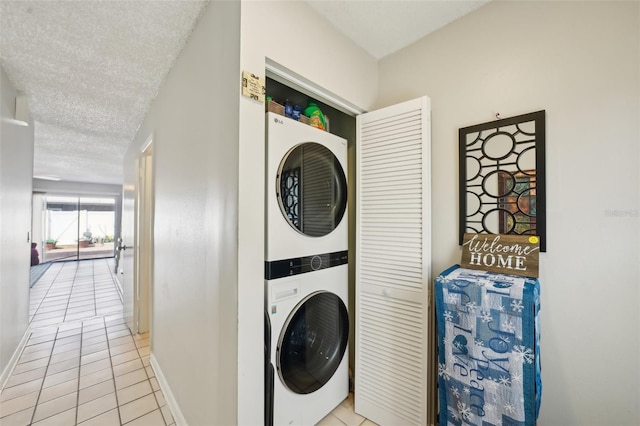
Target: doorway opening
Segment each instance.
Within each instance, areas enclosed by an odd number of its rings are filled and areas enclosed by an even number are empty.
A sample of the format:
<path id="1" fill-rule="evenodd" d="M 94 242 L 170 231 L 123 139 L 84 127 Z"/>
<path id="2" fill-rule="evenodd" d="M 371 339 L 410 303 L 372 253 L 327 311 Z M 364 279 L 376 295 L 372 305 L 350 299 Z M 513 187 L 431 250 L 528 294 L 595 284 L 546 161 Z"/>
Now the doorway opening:
<path id="1" fill-rule="evenodd" d="M 34 194 L 34 213 L 33 240 L 40 252 L 39 263 L 66 261 L 73 261 L 89 259 L 109 258 L 114 256 L 114 240 L 116 220 L 116 199 L 112 196 L 91 196 L 44 194 Z"/>
<path id="2" fill-rule="evenodd" d="M 138 165 L 137 174 L 136 214 L 134 254 L 134 323 L 137 333 L 146 333 L 151 331 L 152 319 L 153 257 L 153 218 L 154 214 L 153 179 L 153 148 L 150 141 L 137 160 Z"/>

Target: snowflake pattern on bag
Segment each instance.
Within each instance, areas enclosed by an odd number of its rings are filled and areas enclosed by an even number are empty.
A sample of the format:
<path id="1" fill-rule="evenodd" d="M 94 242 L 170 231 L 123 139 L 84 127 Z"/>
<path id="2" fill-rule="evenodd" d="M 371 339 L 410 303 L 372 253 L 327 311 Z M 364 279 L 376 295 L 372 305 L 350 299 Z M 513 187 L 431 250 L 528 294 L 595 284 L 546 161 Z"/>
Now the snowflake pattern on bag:
<path id="1" fill-rule="evenodd" d="M 440 425 L 476 425 L 480 426 L 501 425 L 534 425 L 538 415 L 541 390 L 537 320 L 539 308 L 539 283 L 537 279 L 464 269 L 454 265 L 435 279 L 435 291 L 439 350 L 438 375 L 440 402 Z"/>

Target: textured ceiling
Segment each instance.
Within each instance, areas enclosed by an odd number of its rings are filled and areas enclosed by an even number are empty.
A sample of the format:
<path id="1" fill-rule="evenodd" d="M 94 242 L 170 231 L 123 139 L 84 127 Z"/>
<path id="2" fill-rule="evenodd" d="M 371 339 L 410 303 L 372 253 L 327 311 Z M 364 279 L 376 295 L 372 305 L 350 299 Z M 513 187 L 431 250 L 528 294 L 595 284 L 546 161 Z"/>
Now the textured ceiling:
<path id="1" fill-rule="evenodd" d="M 186 41 L 206 3 L 202 1 L 13 1 L 1 0 L 0 5 L 0 61 L 16 88 L 26 94 L 31 115 L 35 122 L 34 176 L 57 176 L 64 180 L 107 183 L 122 183 L 122 160 L 127 148 L 166 75 Z"/>
<path id="2" fill-rule="evenodd" d="M 0 62 L 17 89 L 26 95 L 31 115 L 35 122 L 34 176 L 56 177 L 69 181 L 121 184 L 123 178 L 122 161 L 128 145 L 134 136 L 161 84 L 187 40 L 207 2 L 196 0 L 128 0 L 116 1 L 106 0 L 74 1 L 0 0 Z M 381 58 L 413 42 L 482 5 L 487 1 L 437 0 L 391 1 L 331 0 L 303 0 L 374 57 Z"/>

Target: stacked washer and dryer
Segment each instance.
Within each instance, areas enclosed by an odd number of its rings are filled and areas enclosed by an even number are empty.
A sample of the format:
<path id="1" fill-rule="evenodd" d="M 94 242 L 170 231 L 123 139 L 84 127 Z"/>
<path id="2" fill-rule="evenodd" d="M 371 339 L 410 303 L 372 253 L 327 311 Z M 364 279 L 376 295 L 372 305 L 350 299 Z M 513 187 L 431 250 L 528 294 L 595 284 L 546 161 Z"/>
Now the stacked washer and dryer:
<path id="1" fill-rule="evenodd" d="M 268 111 L 266 115 L 267 125 L 265 291 L 266 327 L 270 328 L 265 346 L 267 371 L 273 368 L 272 379 L 266 378 L 265 407 L 265 424 L 284 425 L 314 425 L 329 413 L 348 396 L 348 288 L 347 255 L 348 246 L 347 219 L 347 143 L 345 139 Z"/>

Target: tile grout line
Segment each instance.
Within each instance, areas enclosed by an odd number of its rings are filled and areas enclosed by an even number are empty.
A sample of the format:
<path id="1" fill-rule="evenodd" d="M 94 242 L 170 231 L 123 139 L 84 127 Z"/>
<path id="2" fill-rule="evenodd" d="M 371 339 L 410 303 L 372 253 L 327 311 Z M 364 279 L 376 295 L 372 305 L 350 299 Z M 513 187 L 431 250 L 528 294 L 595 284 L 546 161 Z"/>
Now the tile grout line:
<path id="1" fill-rule="evenodd" d="M 149 374 L 140 355 L 140 352 L 134 338 L 134 344 L 136 345 L 136 349 L 140 357 L 143 364 L 143 367 L 148 380 L 151 387 L 152 393 L 154 396 L 157 405 L 161 415 L 166 426 L 170 425 L 169 424 L 162 411 L 162 407 L 160 405 L 156 392 L 151 384 Z M 149 363 L 149 367 L 153 370 L 153 367 Z M 172 417 L 173 419 L 173 414 L 169 408 L 169 413 L 170 411 Z M 150 339 L 149 341 L 149 349 L 150 347 Z M 166 402 L 165 400 L 165 405 L 167 405 Z"/>
<path id="2" fill-rule="evenodd" d="M 98 314 L 98 303 L 96 300 L 96 272 L 95 263 L 91 261 L 91 280 L 93 295 L 93 315 L 97 316 Z M 107 331 L 107 326 L 105 323 L 105 330 L 104 328 L 105 334 Z M 102 320 L 103 324 L 104 322 L 104 317 Z"/>
<path id="3" fill-rule="evenodd" d="M 91 273 L 93 288 L 93 309 L 94 315 L 98 316 L 97 315 L 98 310 L 97 309 L 96 285 L 95 280 L 96 282 L 95 271 L 95 264 L 93 261 L 91 264 Z M 103 322 L 105 326 L 105 334 L 106 332 L 106 321 L 105 323 L 103 318 Z"/>
<path id="4" fill-rule="evenodd" d="M 146 371 L 143 360 L 142 359 L 136 347 L 136 352 L 140 361 L 142 365 L 142 369 L 145 370 L 145 376 L 147 376 L 147 380 L 149 380 Z M 129 423 L 149 413 L 145 413 L 137 417 L 131 419 L 126 423 Z M 134 401 L 144 398 L 146 396 L 142 396 L 128 402 L 127 404 L 131 403 Z M 135 337 L 134 339 L 133 334 L 129 329 L 130 335 L 134 341 L 134 346 L 135 344 Z M 122 422 L 122 418 L 121 421 L 121 426 L 123 426 Z M 114 387 L 115 385 L 115 377 L 114 379 Z M 117 397 L 117 389 L 116 391 L 116 399 Z M 118 410 L 120 406 L 118 404 Z M 135 385 L 134 383 L 133 385 L 129 385 L 131 386 Z M 153 387 L 152 389 L 152 394 L 153 392 Z M 152 385 L 149 382 L 150 386 Z M 157 405 L 157 400 L 156 403 Z"/>
<path id="5" fill-rule="evenodd" d="M 95 308 L 94 311 L 94 315 L 85 319 L 80 319 L 81 328 L 80 333 L 80 354 L 78 368 L 78 377 L 77 392 L 75 408 L 75 425 L 78 421 L 79 405 L 80 379 L 80 373 L 82 357 L 82 344 L 84 337 L 85 321 L 97 318 L 102 318 L 102 324 L 106 334 L 106 326 L 104 317 L 98 317 L 95 313 Z M 65 320 L 73 294 L 73 291 L 77 283 L 80 266 L 76 264 L 76 269 L 73 278 L 73 280 L 70 291 L 68 295 L 67 306 L 65 310 Z M 93 262 L 92 264 L 92 273 L 91 278 L 94 289 L 93 293 L 94 303 L 95 306 L 95 276 L 93 273 Z M 54 340 L 54 348 L 58 337 L 59 327 Z M 65 321 L 61 324 L 75 322 L 73 321 Z M 50 364 L 50 360 L 47 367 L 47 371 Z M 33 419 L 35 415 L 35 409 L 32 418 Z M 112 375 L 113 378 L 113 369 L 111 369 Z M 41 386 L 41 393 L 43 388 Z M 44 385 L 44 378 L 43 383 Z"/>
<path id="6" fill-rule="evenodd" d="M 164 422 L 166 426 L 166 420 L 163 415 L 156 395 L 151 384 L 150 379 L 145 367 L 143 357 L 141 356 L 137 346 L 135 338 L 130 330 L 129 331 L 130 335 L 134 341 L 134 346 L 136 346 L 136 352 L 141 363 L 147 380 L 151 389 L 151 395 L 153 395 L 157 406 L 158 406 L 157 410 L 159 410 Z M 137 417 L 130 419 L 127 423 L 132 422 L 156 410 L 155 409 L 149 412 L 144 413 Z M 134 401 L 144 398 L 149 395 L 143 395 L 128 402 L 127 404 L 131 403 Z M 136 384 L 133 384 L 126 387 L 134 386 Z M 115 377 L 114 379 L 114 387 L 115 385 Z M 116 399 L 117 397 L 117 389 L 116 391 Z M 122 422 L 120 426 L 123 426 Z M 118 404 L 118 408 L 120 407 Z"/>
<path id="7" fill-rule="evenodd" d="M 79 407 L 80 387 L 81 373 L 82 363 L 83 349 L 84 329 L 85 325 L 83 320 L 80 330 L 80 354 L 78 362 L 79 363 L 78 368 L 78 373 L 77 392 L 76 399 L 75 414 L 75 418 L 74 425 L 78 425 L 78 415 Z"/>
<path id="8" fill-rule="evenodd" d="M 115 288 L 118 295 L 122 303 L 124 302 L 123 299 L 123 295 L 120 289 L 120 286 L 118 285 L 119 281 L 117 283 L 117 271 L 116 269 L 115 274 L 111 269 L 105 259 L 105 263 L 107 263 L 107 269 L 109 272 L 110 277 L 112 282 L 112 284 Z"/>
<path id="9" fill-rule="evenodd" d="M 30 419 L 29 425 L 33 424 L 37 410 L 39 401 L 41 396 L 48 371 L 51 363 L 51 359 L 53 355 L 53 351 L 55 347 L 55 343 L 57 339 L 59 332 L 59 326 L 56 330 L 54 339 L 54 343 L 52 347 L 49 355 L 49 359 L 47 363 L 40 387 L 34 406 L 34 410 L 31 416 L 31 421 Z"/>
<path id="10" fill-rule="evenodd" d="M 38 306 L 31 317 L 29 321 L 30 325 L 33 320 L 33 319 L 37 314 L 48 294 L 53 286 L 55 282 L 55 281 L 62 270 L 62 267 L 60 267 L 57 272 L 55 276 L 51 281 L 51 282 L 48 288 L 44 294 L 38 305 Z M 34 285 L 34 287 L 38 284 L 44 275 L 43 276 L 39 278 L 37 282 Z"/>
<path id="11" fill-rule="evenodd" d="M 108 330 L 107 322 L 104 316 L 103 319 L 105 330 L 105 334 L 107 345 L 107 349 L 109 357 L 109 363 L 111 371 L 111 375 L 113 382 L 114 394 L 116 402 L 116 408 L 118 417 L 119 425 L 122 425 L 122 419 L 120 411 L 120 406 L 118 397 L 116 381 L 113 362 L 111 355 L 111 347 Z"/>
<path id="12" fill-rule="evenodd" d="M 65 309 L 65 315 L 62 322 L 66 322 L 68 314 L 67 314 L 73 293 L 74 288 L 76 285 L 76 279 L 77 281 L 79 265 L 77 263 L 73 266 L 75 266 L 75 272 L 73 276 L 73 279 L 69 293 L 67 303 L 67 305 Z"/>
<path id="13" fill-rule="evenodd" d="M 142 366 L 145 370 L 145 380 L 149 385 L 151 392 L 154 396 L 153 400 L 156 404 L 155 408 L 148 412 L 129 420 L 131 422 L 139 418 L 147 415 L 156 410 L 160 411 L 162 418 L 163 425 L 169 424 L 165 418 L 159 403 L 157 394 L 150 382 L 151 378 L 149 373 L 144 364 L 143 357 L 131 330 L 128 328 L 122 317 L 122 311 L 116 312 L 105 312 L 98 315 L 97 289 L 103 290 L 108 289 L 107 293 L 115 293 L 122 305 L 121 296 L 116 283 L 107 264 L 107 260 L 103 260 L 103 266 L 106 266 L 110 275 L 104 274 L 110 278 L 99 286 L 96 282 L 96 272 L 97 268 L 94 260 L 91 265 L 91 275 L 87 274 L 80 263 L 73 265 L 65 264 L 58 267 L 54 277 L 40 299 L 32 317 L 30 323 L 42 307 L 48 296 L 62 299 L 64 305 L 66 300 L 66 307 L 59 310 L 63 310 L 64 314 L 62 322 L 47 324 L 43 322 L 43 324 L 32 329 L 32 331 L 51 329 L 51 335 L 53 344 L 46 358 L 46 362 L 40 386 L 33 391 L 38 393 L 33 406 L 33 408 L 28 425 L 32 425 L 37 417 L 35 416 L 44 391 L 44 385 L 48 373 L 53 370 L 52 362 L 55 351 L 60 340 L 66 338 L 67 332 L 77 329 L 79 324 L 80 339 L 79 337 L 80 353 L 77 365 L 78 370 L 76 376 L 77 380 L 75 406 L 61 412 L 47 415 L 43 418 L 38 420 L 38 422 L 47 420 L 62 413 L 75 408 L 75 421 L 74 425 L 77 425 L 79 420 L 80 392 L 80 382 L 82 365 L 82 361 L 84 350 L 83 346 L 86 340 L 84 333 L 89 325 L 94 325 L 101 324 L 100 329 L 104 330 L 106 336 L 107 350 L 109 358 L 110 374 L 113 382 L 115 398 L 119 424 L 122 425 L 122 419 L 116 386 L 115 373 L 112 357 L 112 349 L 115 348 L 108 336 L 109 332 L 107 317 L 111 319 L 109 321 L 124 325 L 124 329 L 132 339 L 136 350 L 137 359 L 141 362 Z M 93 287 L 87 292 L 93 295 L 94 315 L 84 318 L 70 319 L 66 321 L 68 317 L 75 315 L 69 313 L 70 306 L 73 299 L 74 292 L 87 287 Z M 63 294 L 56 293 L 60 278 L 63 277 L 65 282 L 61 289 Z M 66 330 L 64 326 L 73 324 L 77 325 Z M 79 278 L 82 282 L 91 279 L 91 282 L 78 283 Z M 94 324 L 87 324 L 93 320 Z M 75 270 L 69 269 L 75 266 Z M 87 422 L 90 418 L 83 420 Z M 70 285 L 67 284 L 70 278 Z M 103 293 L 102 297 L 107 297 Z M 64 372 L 70 368 L 65 368 Z"/>

